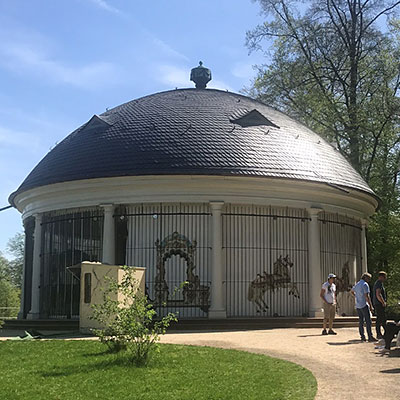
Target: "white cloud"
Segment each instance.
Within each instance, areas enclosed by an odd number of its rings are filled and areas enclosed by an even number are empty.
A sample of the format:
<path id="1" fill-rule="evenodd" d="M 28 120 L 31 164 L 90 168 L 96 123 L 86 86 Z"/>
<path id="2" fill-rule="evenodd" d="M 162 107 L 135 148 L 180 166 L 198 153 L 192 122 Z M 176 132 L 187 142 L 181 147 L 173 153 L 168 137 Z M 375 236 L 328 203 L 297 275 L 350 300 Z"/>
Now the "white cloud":
<path id="1" fill-rule="evenodd" d="M 117 83 L 121 75 L 116 66 L 112 63 L 100 61 L 78 66 L 71 66 L 63 62 L 52 57 L 48 50 L 45 49 L 44 42 L 38 41 L 38 36 L 33 42 L 31 38 L 24 38 L 20 35 L 16 35 L 16 37 L 0 42 L 0 67 L 6 68 L 14 73 L 34 75 L 42 80 L 57 84 L 67 84 L 83 88 L 96 88 L 100 83 L 102 86 Z"/>
<path id="2" fill-rule="evenodd" d="M 174 58 L 183 59 L 181 60 L 189 61 L 188 57 L 174 49 L 172 47 L 162 40 L 158 38 L 153 36 L 152 43 L 167 56 Z"/>
<path id="3" fill-rule="evenodd" d="M 160 82 L 172 88 L 178 87 L 179 88 L 189 88 L 194 86 L 194 83 L 190 81 L 190 67 L 178 67 L 171 65 L 167 65 L 165 64 L 158 67 L 157 77 Z M 223 81 L 216 79 L 212 79 L 206 87 L 223 90 L 234 92 L 236 91 Z"/>
<path id="4" fill-rule="evenodd" d="M 159 81 L 164 84 L 173 87 L 187 87 L 190 80 L 189 74 L 189 70 L 171 65 L 162 65 L 158 67 L 158 72 L 157 76 Z"/>
<path id="5" fill-rule="evenodd" d="M 96 6 L 104 10 L 115 14 L 122 15 L 122 12 L 118 9 L 109 4 L 107 1 L 103 0 L 87 0 L 89 1 Z"/>
<path id="6" fill-rule="evenodd" d="M 236 90 L 234 89 L 229 85 L 223 81 L 216 79 L 212 79 L 207 86 L 209 88 L 222 90 L 226 90 L 230 92 L 236 92 Z"/>
<path id="7" fill-rule="evenodd" d="M 7 128 L 7 127 L 0 126 L 0 147 L 3 149 L 14 150 L 15 148 L 20 149 L 24 149 L 24 153 L 28 152 L 34 154 L 40 154 L 47 150 L 42 146 L 42 142 L 38 139 L 39 135 L 36 135 L 32 132 L 30 133 Z"/>
<path id="8" fill-rule="evenodd" d="M 253 69 L 253 65 L 249 63 L 244 63 L 238 62 L 233 67 L 231 72 L 233 76 L 237 77 L 237 78 L 250 80 L 250 79 L 254 78 L 255 74 L 255 70 Z"/>

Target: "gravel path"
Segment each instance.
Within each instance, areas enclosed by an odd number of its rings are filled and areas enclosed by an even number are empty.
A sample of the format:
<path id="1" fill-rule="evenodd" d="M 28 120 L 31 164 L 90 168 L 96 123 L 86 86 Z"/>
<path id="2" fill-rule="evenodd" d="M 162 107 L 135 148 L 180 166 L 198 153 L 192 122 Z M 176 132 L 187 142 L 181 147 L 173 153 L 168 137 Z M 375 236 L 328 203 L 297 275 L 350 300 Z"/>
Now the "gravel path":
<path id="1" fill-rule="evenodd" d="M 363 343 L 358 340 L 358 330 L 354 328 L 343 328 L 338 330 L 338 336 L 321 336 L 319 330 L 313 329 L 279 329 L 254 331 L 177 333 L 169 333 L 162 338 L 162 343 L 184 344 L 230 348 L 265 354 L 298 363 L 311 370 L 318 382 L 317 400 L 361 400 L 372 399 L 399 400 L 400 374 L 400 349 L 392 350 L 390 355 L 383 356 L 375 349 L 375 345 L 370 343 Z"/>

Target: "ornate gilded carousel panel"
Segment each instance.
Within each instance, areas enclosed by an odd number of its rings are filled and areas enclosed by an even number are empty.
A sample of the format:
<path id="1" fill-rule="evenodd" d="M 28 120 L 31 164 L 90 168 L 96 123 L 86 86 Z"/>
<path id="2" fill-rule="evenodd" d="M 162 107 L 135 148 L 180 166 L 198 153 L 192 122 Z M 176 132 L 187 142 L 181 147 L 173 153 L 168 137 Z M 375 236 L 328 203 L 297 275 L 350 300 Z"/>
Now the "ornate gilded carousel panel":
<path id="1" fill-rule="evenodd" d="M 164 204 L 160 205 L 141 205 L 126 207 L 126 213 L 123 217 L 127 219 L 128 237 L 126 243 L 126 264 L 146 267 L 146 290 L 148 296 L 155 306 L 158 312 L 162 315 L 168 312 L 178 312 L 179 318 L 206 317 L 210 304 L 210 273 L 209 268 L 211 251 L 209 225 L 210 214 L 207 205 L 176 204 L 174 205 Z"/>

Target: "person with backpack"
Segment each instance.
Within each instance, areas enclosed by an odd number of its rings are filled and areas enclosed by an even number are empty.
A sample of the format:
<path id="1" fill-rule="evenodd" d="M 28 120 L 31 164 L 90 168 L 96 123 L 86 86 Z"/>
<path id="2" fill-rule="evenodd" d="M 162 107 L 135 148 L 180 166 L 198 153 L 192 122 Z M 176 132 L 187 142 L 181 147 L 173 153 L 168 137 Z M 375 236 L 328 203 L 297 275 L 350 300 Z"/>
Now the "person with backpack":
<path id="1" fill-rule="evenodd" d="M 387 298 L 386 297 L 386 292 L 383 284 L 387 278 L 387 273 L 381 270 L 378 274 L 378 278 L 373 287 L 372 298 L 373 296 L 373 305 L 375 310 L 376 318 L 376 333 L 378 339 L 382 339 L 383 335 L 381 331 L 381 326 L 386 332 L 386 315 L 385 311 Z"/>
<path id="2" fill-rule="evenodd" d="M 372 275 L 366 272 L 362 276 L 360 280 L 353 287 L 351 292 L 355 298 L 355 303 L 357 311 L 359 318 L 359 330 L 360 336 L 362 341 L 366 341 L 364 330 L 364 322 L 365 320 L 368 337 L 368 342 L 374 342 L 378 341 L 373 337 L 372 331 L 371 312 L 373 311 L 373 307 L 370 296 L 370 290 L 369 283 L 372 277 Z"/>

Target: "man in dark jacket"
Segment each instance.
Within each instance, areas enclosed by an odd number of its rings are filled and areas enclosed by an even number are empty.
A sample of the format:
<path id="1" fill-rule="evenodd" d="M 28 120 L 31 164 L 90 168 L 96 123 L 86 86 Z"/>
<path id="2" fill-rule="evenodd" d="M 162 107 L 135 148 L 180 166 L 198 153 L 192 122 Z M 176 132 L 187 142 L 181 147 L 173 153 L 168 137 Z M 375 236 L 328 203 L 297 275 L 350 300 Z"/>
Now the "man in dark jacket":
<path id="1" fill-rule="evenodd" d="M 383 284 L 387 278 L 387 273 L 381 270 L 378 274 L 378 278 L 374 285 L 372 293 L 373 301 L 373 305 L 375 310 L 376 316 L 376 333 L 378 339 L 382 339 L 383 335 L 381 331 L 381 326 L 386 331 L 386 315 L 385 311 L 387 298 L 386 297 L 386 292 Z"/>
<path id="2" fill-rule="evenodd" d="M 389 322 L 387 325 L 384 337 L 385 342 L 385 346 L 383 350 L 381 351 L 386 352 L 390 352 L 391 343 L 393 339 L 396 334 L 399 335 L 400 329 L 400 321 L 396 322 Z"/>

